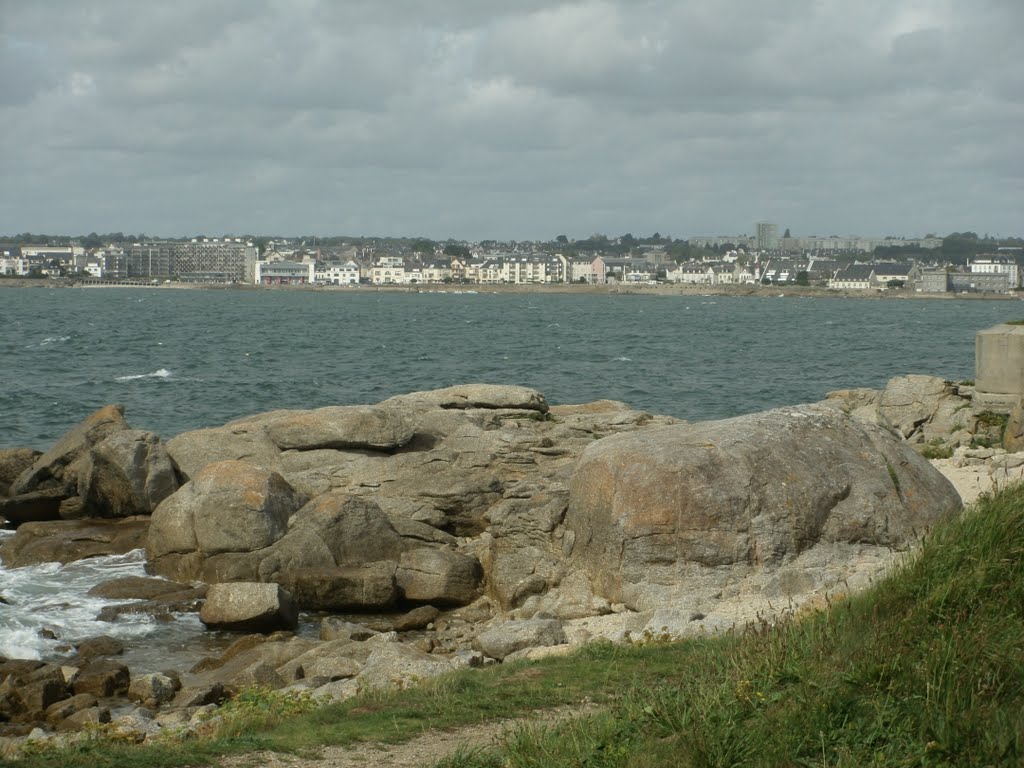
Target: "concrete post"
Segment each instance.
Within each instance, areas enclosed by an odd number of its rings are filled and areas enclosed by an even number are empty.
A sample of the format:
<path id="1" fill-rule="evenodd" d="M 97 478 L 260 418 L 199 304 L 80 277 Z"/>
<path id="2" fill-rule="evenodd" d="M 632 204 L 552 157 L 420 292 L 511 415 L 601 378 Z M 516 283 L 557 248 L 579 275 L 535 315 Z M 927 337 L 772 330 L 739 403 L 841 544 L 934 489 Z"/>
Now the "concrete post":
<path id="1" fill-rule="evenodd" d="M 974 411 L 989 410 L 1000 413 L 1008 413 L 1024 395 L 1024 325 L 1002 324 L 980 331 L 976 335 L 975 390 L 973 401 Z"/>

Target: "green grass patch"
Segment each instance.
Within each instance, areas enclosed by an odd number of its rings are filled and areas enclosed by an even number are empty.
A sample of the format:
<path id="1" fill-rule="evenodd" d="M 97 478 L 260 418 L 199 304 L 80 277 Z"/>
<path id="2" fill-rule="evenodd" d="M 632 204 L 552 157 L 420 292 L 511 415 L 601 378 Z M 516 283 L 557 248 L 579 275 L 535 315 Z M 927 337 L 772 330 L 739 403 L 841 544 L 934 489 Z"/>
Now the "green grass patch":
<path id="1" fill-rule="evenodd" d="M 323 744 L 406 740 L 429 728 L 448 728 L 589 701 L 593 714 L 552 725 L 519 728 L 507 734 L 498 750 L 463 749 L 440 764 L 448 768 L 571 766 L 650 768 L 657 766 L 995 766 L 1024 764 L 1024 488 L 1015 486 L 983 499 L 960 518 L 938 527 L 926 540 L 919 555 L 859 597 L 830 601 L 824 610 L 775 625 L 763 622 L 744 631 L 678 643 L 631 646 L 595 643 L 568 657 L 505 665 L 440 678 L 401 692 L 365 694 L 345 703 L 281 717 L 268 692 L 256 692 L 227 710 L 226 725 L 215 738 L 134 748 L 98 740 L 69 750 L 30 755 L 19 765 L 103 768 L 146 768 L 208 764 L 224 753 L 263 748 L 310 756 Z"/>
<path id="2" fill-rule="evenodd" d="M 952 457 L 954 449 L 949 445 L 944 445 L 940 441 L 927 444 L 921 447 L 919 451 L 920 455 L 927 459 L 946 459 Z"/>

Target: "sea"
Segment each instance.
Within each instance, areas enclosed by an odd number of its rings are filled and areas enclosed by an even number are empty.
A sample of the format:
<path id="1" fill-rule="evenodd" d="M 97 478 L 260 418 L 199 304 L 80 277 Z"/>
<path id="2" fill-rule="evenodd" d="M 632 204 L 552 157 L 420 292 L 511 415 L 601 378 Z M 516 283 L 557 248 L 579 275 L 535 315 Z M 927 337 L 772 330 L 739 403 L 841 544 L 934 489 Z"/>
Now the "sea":
<path id="1" fill-rule="evenodd" d="M 1017 301 L 829 298 L 751 296 L 515 293 L 427 289 L 407 293 L 348 287 L 329 291 L 257 290 L 189 290 L 165 288 L 0 288 L 0 448 L 26 446 L 43 450 L 99 406 L 122 403 L 129 425 L 168 437 L 271 409 L 373 403 L 401 393 L 476 382 L 524 385 L 542 391 L 551 405 L 617 399 L 635 408 L 694 421 L 725 418 L 778 406 L 819 401 L 831 390 L 859 387 L 880 388 L 892 377 L 916 372 L 957 380 L 973 378 L 975 332 L 1024 315 Z M 0 657 L 59 658 L 75 641 L 102 633 L 122 638 L 136 650 L 130 660 L 134 671 L 164 668 L 175 653 L 192 656 L 211 642 L 193 615 L 168 623 L 130 616 L 112 624 L 94 620 L 105 601 L 84 596 L 91 585 L 118 575 L 142 575 L 144 558 L 140 552 L 63 566 L 52 564 L 0 571 Z"/>

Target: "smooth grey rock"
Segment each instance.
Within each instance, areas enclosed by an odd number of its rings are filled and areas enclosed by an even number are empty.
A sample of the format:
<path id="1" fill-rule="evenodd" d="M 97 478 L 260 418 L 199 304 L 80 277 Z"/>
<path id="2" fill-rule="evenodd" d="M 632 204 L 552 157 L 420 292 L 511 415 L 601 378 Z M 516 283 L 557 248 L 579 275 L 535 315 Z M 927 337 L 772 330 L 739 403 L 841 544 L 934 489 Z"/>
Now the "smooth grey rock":
<path id="1" fill-rule="evenodd" d="M 305 568 L 319 568 L 339 566 L 352 566 L 385 560 L 397 561 L 404 548 L 403 540 L 394 529 L 387 515 L 371 500 L 341 492 L 331 492 L 315 498 L 295 513 L 288 525 L 288 532 L 265 557 L 260 566 L 261 580 L 276 580 L 279 573 Z"/>
<path id="2" fill-rule="evenodd" d="M 73 688 L 75 694 L 89 693 L 99 699 L 125 695 L 128 690 L 130 682 L 129 669 L 125 665 L 106 660 L 97 660 L 90 662 L 81 668 L 74 681 Z"/>
<path id="3" fill-rule="evenodd" d="M 177 490 L 179 485 L 176 472 L 164 445 L 155 433 L 127 429 L 111 434 L 83 454 L 77 468 L 77 489 L 89 517 L 124 517 L 141 514 L 151 514 L 158 504 Z"/>
<path id="4" fill-rule="evenodd" d="M 167 442 L 166 450 L 186 480 L 194 478 L 202 468 L 213 463 L 229 460 L 244 461 L 248 464 L 272 471 L 279 471 L 280 451 L 267 434 L 264 426 L 258 423 L 250 424 L 240 422 L 219 427 L 192 431 L 179 434 Z"/>
<path id="5" fill-rule="evenodd" d="M 375 689 L 405 688 L 423 679 L 451 672 L 456 668 L 447 658 L 422 652 L 400 643 L 384 643 L 375 647 L 356 679 L 364 688 Z"/>
<path id="6" fill-rule="evenodd" d="M 204 558 L 224 553 L 245 553 L 269 547 L 286 533 L 289 517 L 306 502 L 305 496 L 296 492 L 279 474 L 239 461 L 224 461 L 204 466 L 193 479 L 161 503 L 153 513 L 147 546 L 147 558 L 156 574 L 180 580 L 193 580 L 199 576 Z M 188 563 L 195 572 L 183 573 L 178 561 L 161 562 L 168 555 L 198 553 L 201 557 Z"/>
<path id="7" fill-rule="evenodd" d="M 522 649 L 561 645 L 568 642 L 560 620 L 535 618 L 503 622 L 478 635 L 474 642 L 474 648 L 482 652 L 489 657 L 501 661 L 511 654 Z"/>
<path id="8" fill-rule="evenodd" d="M 108 405 L 93 413 L 66 433 L 48 450 L 36 459 L 30 467 L 22 472 L 11 486 L 11 494 L 15 495 L 37 490 L 61 489 L 69 496 L 75 495 L 78 479 L 75 470 L 76 461 L 93 446 L 115 433 L 130 428 L 123 416 L 123 405 Z"/>
<path id="9" fill-rule="evenodd" d="M 592 444 L 578 462 L 570 486 L 570 502 L 565 524 L 575 537 L 569 565 L 589 575 L 596 594 L 634 609 L 659 607 L 670 593 L 685 597 L 703 589 L 719 592 L 724 581 L 742 579 L 753 569 L 777 568 L 819 543 L 861 544 L 883 549 L 906 549 L 935 522 L 960 510 L 960 499 L 952 485 L 924 459 L 884 430 L 821 405 L 778 409 L 727 420 L 646 430 L 610 437 Z"/>
<path id="10" fill-rule="evenodd" d="M 60 488 L 26 492 L 7 498 L 0 498 L 0 516 L 16 526 L 26 523 L 52 521 L 61 519 L 61 504 L 67 497 L 67 490 Z"/>
<path id="11" fill-rule="evenodd" d="M 30 467 L 42 455 L 40 451 L 29 448 L 9 448 L 0 450 L 0 497 L 8 496 L 11 486 L 20 474 Z"/>
<path id="12" fill-rule="evenodd" d="M 418 404 L 434 406 L 446 409 L 486 408 L 491 409 L 504 408 L 544 412 L 548 410 L 546 399 L 539 391 L 519 386 L 484 384 L 465 384 L 437 390 L 412 393 L 395 397 L 385 401 L 380 405 L 401 404 Z"/>
<path id="13" fill-rule="evenodd" d="M 398 586 L 407 600 L 448 605 L 466 605 L 479 596 L 482 573 L 479 562 L 474 558 L 450 550 L 431 548 L 419 548 L 403 554 L 396 575 Z"/>
<path id="14" fill-rule="evenodd" d="M 393 630 L 397 632 L 413 631 L 423 629 L 436 620 L 440 615 L 440 611 L 435 607 L 431 605 L 425 605 L 412 610 L 395 619 L 393 626 Z"/>
<path id="15" fill-rule="evenodd" d="M 7 567 L 11 568 L 47 562 L 67 563 L 86 558 L 114 554 L 123 554 L 145 546 L 150 522 L 148 517 L 113 520 L 64 520 L 26 523 L 18 527 L 16 534 L 0 546 L 0 556 Z"/>
<path id="16" fill-rule="evenodd" d="M 329 616 L 322 619 L 320 626 L 319 638 L 324 641 L 338 640 L 353 641 L 365 641 L 378 632 L 364 625 L 346 621 L 338 617 Z"/>
<path id="17" fill-rule="evenodd" d="M 171 678 L 160 673 L 147 673 L 134 676 L 130 683 L 127 696 L 131 699 L 152 707 L 160 706 L 172 700 L 179 688 L 175 686 L 175 681 Z"/>
<path id="18" fill-rule="evenodd" d="M 367 563 L 359 566 L 335 568 L 300 568 L 283 572 L 278 577 L 280 581 L 295 597 L 298 604 L 310 610 L 335 611 L 386 609 L 396 601 L 398 593 L 395 577 L 395 564 L 388 561 L 375 563 Z"/>
<path id="19" fill-rule="evenodd" d="M 332 406 L 282 417 L 269 425 L 267 431 L 269 438 L 282 450 L 348 449 L 393 450 L 406 444 L 413 438 L 414 430 L 408 415 L 403 409 L 372 406 Z"/>
<path id="20" fill-rule="evenodd" d="M 205 602 L 200 612 L 200 619 L 207 628 L 236 631 L 269 632 L 281 629 L 295 629 L 298 624 L 298 610 L 292 596 L 277 584 L 251 583 L 224 583 L 210 585 Z"/>

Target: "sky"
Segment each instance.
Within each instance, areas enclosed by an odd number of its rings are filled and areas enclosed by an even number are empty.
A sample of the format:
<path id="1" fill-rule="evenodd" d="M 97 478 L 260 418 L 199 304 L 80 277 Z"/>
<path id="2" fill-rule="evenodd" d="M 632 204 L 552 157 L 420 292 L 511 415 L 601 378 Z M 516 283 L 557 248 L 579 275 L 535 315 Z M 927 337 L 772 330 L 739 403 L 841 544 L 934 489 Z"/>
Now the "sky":
<path id="1" fill-rule="evenodd" d="M 438 239 L 550 240 L 556 236 L 753 234 L 756 221 L 771 221 L 796 235 L 938 235 L 967 230 L 998 236 L 1024 235 L 1024 2 L 1018 0 L 701 0 L 558 2 L 520 0 L 0 0 L 0 233 L 140 232 L 169 237 L 230 234 L 423 236 Z"/>

